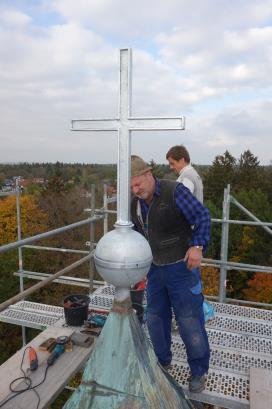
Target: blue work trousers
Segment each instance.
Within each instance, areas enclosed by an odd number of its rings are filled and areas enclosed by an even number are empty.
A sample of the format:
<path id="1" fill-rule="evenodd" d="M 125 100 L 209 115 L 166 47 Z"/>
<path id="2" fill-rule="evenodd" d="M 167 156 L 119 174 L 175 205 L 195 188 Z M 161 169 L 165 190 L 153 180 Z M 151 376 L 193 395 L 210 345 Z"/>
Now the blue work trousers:
<path id="1" fill-rule="evenodd" d="M 208 338 L 206 333 L 203 309 L 203 296 L 201 290 L 201 282 L 199 269 L 189 270 L 185 262 L 182 261 L 177 263 L 161 266 L 152 265 L 148 274 L 147 291 L 147 324 L 154 350 L 158 358 L 159 362 L 163 365 L 169 364 L 172 358 L 171 345 L 171 335 L 172 311 L 174 311 L 175 317 L 178 324 L 179 333 L 185 345 L 189 367 L 193 376 L 198 375 L 202 375 L 208 372 L 210 353 Z"/>

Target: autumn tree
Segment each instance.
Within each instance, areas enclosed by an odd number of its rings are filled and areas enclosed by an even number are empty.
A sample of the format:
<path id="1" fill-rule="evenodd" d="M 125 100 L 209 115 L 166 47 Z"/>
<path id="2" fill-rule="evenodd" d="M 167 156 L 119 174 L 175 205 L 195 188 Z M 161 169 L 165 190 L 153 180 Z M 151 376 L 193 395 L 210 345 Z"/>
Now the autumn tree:
<path id="1" fill-rule="evenodd" d="M 21 220 L 21 230 L 23 238 L 41 233 L 47 230 L 47 217 L 46 213 L 39 209 L 37 202 L 36 197 L 32 195 L 23 195 L 20 200 Z M 0 273 L 0 302 L 4 301 L 19 292 L 19 279 L 12 274 L 18 270 L 18 250 L 10 250 L 0 255 L 1 270 Z M 17 240 L 17 227 L 16 200 L 15 196 L 10 196 L 0 201 L 0 246 Z M 1 363 L 4 361 L 21 346 L 21 328 L 17 326 L 0 323 L 0 359 Z M 24 260 L 31 269 L 35 269 L 38 261 L 40 264 L 41 260 L 36 259 L 32 250 L 23 248 Z M 25 280 L 26 286 L 32 284 Z"/>
<path id="2" fill-rule="evenodd" d="M 258 302 L 268 303 L 272 304 L 272 274 L 258 272 L 256 273 L 255 273 L 253 278 L 248 282 L 247 288 L 243 290 L 243 294 L 244 294 L 247 300 Z"/>
<path id="3" fill-rule="evenodd" d="M 66 192 L 58 176 L 54 176 L 45 191 L 37 195 L 21 195 L 21 224 L 22 238 L 34 235 L 66 225 L 85 218 L 89 216 L 82 210 L 89 205 L 81 189 L 75 189 L 71 192 Z M 23 248 L 23 269 L 27 270 L 48 273 L 53 273 L 70 264 L 83 256 L 67 253 L 62 253 L 51 251 Z M 18 277 L 14 277 L 13 273 L 18 270 L 18 251 L 14 250 L 2 254 L 0 258 L 1 263 L 0 284 L 0 299 L 4 300 L 17 293 L 19 289 L 19 282 Z M 5 199 L 0 200 L 0 245 L 9 243 L 17 240 L 17 227 L 16 204 L 15 196 L 11 196 Z M 34 243 L 44 246 L 70 248 L 89 250 L 85 247 L 85 243 L 89 238 L 89 226 L 84 226 L 53 237 Z M 62 295 L 79 290 L 57 284 L 52 284 L 31 295 L 29 299 L 46 303 L 61 304 Z M 88 262 L 69 274 L 88 278 Z M 33 285 L 33 280 L 24 279 L 26 286 Z M 85 289 L 80 291 L 89 291 Z"/>
<path id="4" fill-rule="evenodd" d="M 47 215 L 38 207 L 36 198 L 33 196 L 25 195 L 22 196 L 20 201 L 21 219 L 21 232 L 23 238 L 41 233 L 47 229 Z M 1 254 L 0 257 L 1 268 L 0 277 L 0 299 L 3 301 L 18 292 L 19 287 L 18 284 L 19 282 L 17 277 L 14 277 L 13 272 L 18 270 L 18 254 L 17 250 L 12 250 Z M 16 204 L 16 200 L 15 196 L 10 196 L 0 201 L 0 246 L 17 240 L 17 225 Z M 31 269 L 36 267 L 36 263 L 41 261 L 32 256 L 32 252 L 28 249 L 24 251 L 24 259 L 28 264 Z"/>
<path id="5" fill-rule="evenodd" d="M 87 191 L 79 187 L 75 187 L 67 192 L 64 184 L 59 183 L 59 179 L 54 177 L 39 197 L 39 206 L 48 214 L 48 220 L 49 230 L 61 227 L 87 218 L 89 214 L 84 212 L 84 208 L 90 207 L 89 199 L 86 195 Z M 52 247 L 71 249 L 88 250 L 84 243 L 90 239 L 90 226 L 86 225 L 65 232 L 43 240 L 43 244 Z M 74 253 L 48 252 L 45 266 L 42 271 L 53 273 L 62 269 L 77 260 L 83 256 Z M 78 289 L 74 289 L 70 287 L 57 284 L 51 284 L 51 285 L 33 295 L 33 299 L 41 300 L 46 303 L 52 303 L 59 304 L 64 296 L 74 291 L 78 291 Z M 83 278 L 89 278 L 89 264 L 85 263 L 75 270 L 71 271 L 68 275 Z M 100 237 L 102 233 L 102 222 L 96 226 L 96 232 L 100 231 Z M 53 181 L 57 181 L 55 187 Z"/>
<path id="6" fill-rule="evenodd" d="M 219 272 L 218 268 L 213 267 L 209 266 L 203 266 L 205 267 L 201 267 L 201 274 L 203 285 L 203 291 L 204 295 L 213 296 L 218 296 L 219 292 Z"/>
<path id="7" fill-rule="evenodd" d="M 46 229 L 47 221 L 47 214 L 38 208 L 36 196 L 22 195 L 20 200 L 21 228 L 22 238 L 40 233 Z M 17 224 L 16 203 L 16 199 L 14 195 L 12 195 L 4 199 L 0 200 L 0 245 L 2 245 L 17 240 Z"/>

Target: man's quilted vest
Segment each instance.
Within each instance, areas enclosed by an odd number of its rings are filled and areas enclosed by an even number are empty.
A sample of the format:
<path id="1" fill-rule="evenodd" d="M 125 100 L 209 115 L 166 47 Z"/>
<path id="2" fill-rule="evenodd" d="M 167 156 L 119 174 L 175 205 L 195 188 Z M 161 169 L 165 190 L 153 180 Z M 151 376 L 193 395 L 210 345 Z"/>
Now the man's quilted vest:
<path id="1" fill-rule="evenodd" d="M 140 216 L 136 213 L 140 205 L 137 197 L 133 197 L 131 208 L 131 218 L 138 232 L 146 237 L 151 247 L 153 256 L 153 263 L 157 265 L 162 265 L 174 263 L 184 258 L 185 254 L 188 249 L 188 242 L 192 234 L 192 230 L 185 218 L 177 207 L 175 203 L 174 195 L 177 183 L 174 181 L 161 179 L 160 182 L 160 196 L 155 195 L 149 209 L 145 225 L 145 228 Z"/>

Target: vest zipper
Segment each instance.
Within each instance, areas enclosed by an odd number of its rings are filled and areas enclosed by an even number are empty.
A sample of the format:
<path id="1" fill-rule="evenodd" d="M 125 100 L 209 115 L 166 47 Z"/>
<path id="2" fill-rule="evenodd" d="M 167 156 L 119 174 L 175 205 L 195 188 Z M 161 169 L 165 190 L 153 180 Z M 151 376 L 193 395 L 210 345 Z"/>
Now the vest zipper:
<path id="1" fill-rule="evenodd" d="M 148 209 L 148 211 L 146 217 L 147 228 L 146 235 L 147 240 L 149 241 L 149 237 L 148 230 L 149 222 L 148 217 L 149 219 L 149 213 L 153 204 L 154 200 L 154 196 L 153 195 L 152 201 Z"/>

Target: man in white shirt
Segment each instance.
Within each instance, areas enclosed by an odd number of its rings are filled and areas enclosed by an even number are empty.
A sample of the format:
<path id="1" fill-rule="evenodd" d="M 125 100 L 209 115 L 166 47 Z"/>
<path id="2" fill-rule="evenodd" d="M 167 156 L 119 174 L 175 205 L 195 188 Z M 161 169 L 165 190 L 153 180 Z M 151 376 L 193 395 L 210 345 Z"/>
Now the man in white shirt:
<path id="1" fill-rule="evenodd" d="M 182 145 L 176 145 L 169 149 L 166 155 L 166 159 L 168 160 L 170 168 L 176 171 L 179 175 L 177 181 L 184 184 L 200 202 L 203 203 L 203 186 L 202 181 L 199 175 L 195 169 L 191 166 L 190 161 L 190 157 L 188 152 L 186 148 Z"/>

